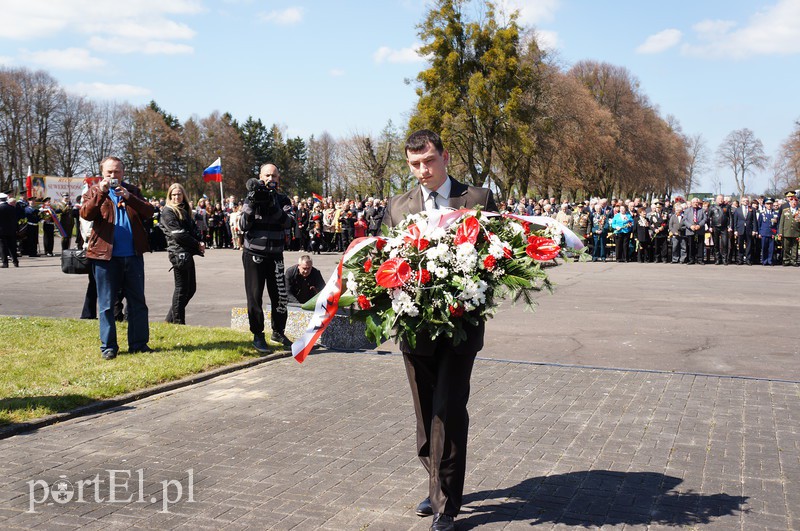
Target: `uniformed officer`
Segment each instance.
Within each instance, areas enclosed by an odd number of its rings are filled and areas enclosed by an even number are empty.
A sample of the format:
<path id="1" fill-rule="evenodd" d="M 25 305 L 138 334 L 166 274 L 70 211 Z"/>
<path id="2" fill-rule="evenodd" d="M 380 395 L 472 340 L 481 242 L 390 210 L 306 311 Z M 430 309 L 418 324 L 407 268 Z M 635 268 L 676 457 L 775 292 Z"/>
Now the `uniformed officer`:
<path id="1" fill-rule="evenodd" d="M 783 242 L 783 265 L 787 266 L 791 265 L 798 266 L 797 254 L 798 250 L 798 240 L 800 237 L 800 210 L 798 207 L 798 198 L 795 192 L 792 191 L 785 193 L 788 200 L 788 207 L 783 210 L 780 217 L 777 233 L 777 238 Z"/>
<path id="2" fill-rule="evenodd" d="M 764 203 L 764 210 L 758 214 L 758 232 L 761 239 L 761 261 L 762 265 L 773 265 L 774 245 L 774 237 L 777 231 L 777 226 L 779 219 L 778 212 L 773 209 L 774 201 L 772 198 L 767 198 Z"/>

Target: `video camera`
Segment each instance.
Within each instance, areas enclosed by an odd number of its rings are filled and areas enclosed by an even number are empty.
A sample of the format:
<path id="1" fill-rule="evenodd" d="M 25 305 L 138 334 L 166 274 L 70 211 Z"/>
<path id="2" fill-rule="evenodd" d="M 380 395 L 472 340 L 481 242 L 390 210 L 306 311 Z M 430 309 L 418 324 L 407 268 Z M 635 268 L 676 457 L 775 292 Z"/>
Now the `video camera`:
<path id="1" fill-rule="evenodd" d="M 277 182 L 272 181 L 265 183 L 258 179 L 252 178 L 247 181 L 246 185 L 248 192 L 247 197 L 251 203 L 261 203 L 270 201 L 277 189 Z"/>

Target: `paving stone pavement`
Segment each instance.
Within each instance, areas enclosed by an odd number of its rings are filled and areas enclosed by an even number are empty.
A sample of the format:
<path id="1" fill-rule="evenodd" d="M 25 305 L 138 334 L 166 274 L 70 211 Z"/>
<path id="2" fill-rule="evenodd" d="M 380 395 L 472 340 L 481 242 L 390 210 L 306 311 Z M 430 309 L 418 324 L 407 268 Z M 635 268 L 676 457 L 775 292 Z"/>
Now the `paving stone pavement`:
<path id="1" fill-rule="evenodd" d="M 300 364 L 285 358 L 97 415 L 78 419 L 0 441 L 0 528 L 87 529 L 171 529 L 424 530 L 431 524 L 412 512 L 426 492 L 426 478 L 414 452 L 413 413 L 401 358 L 395 354 L 359 353 L 321 353 Z M 658 372 L 595 369 L 481 359 L 476 363 L 470 404 L 471 426 L 465 506 L 457 521 L 458 529 L 561 529 L 602 526 L 611 529 L 800 529 L 800 383 Z"/>

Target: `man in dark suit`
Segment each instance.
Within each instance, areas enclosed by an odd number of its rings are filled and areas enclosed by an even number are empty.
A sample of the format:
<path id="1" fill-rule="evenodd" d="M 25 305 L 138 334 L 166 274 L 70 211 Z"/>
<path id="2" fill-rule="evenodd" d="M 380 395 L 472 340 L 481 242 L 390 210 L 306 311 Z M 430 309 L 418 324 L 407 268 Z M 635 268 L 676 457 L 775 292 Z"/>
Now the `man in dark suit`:
<path id="1" fill-rule="evenodd" d="M 736 239 L 737 255 L 737 263 L 740 265 L 744 264 L 751 246 L 750 243 L 751 235 L 747 230 L 747 221 L 750 214 L 750 199 L 747 197 L 742 197 L 740 206 L 732 210 L 731 217 L 731 227 L 733 230 L 733 234 Z"/>
<path id="2" fill-rule="evenodd" d="M 461 507 L 466 465 L 466 450 L 469 420 L 467 409 L 471 373 L 475 357 L 483 347 L 484 325 L 483 321 L 476 327 L 465 325 L 467 339 L 455 346 L 449 338 L 441 336 L 434 340 L 424 334 L 418 334 L 415 349 L 401 341 L 400 345 L 412 394 L 417 423 L 417 448 L 419 457 L 429 476 L 429 496 L 419 504 L 416 511 L 419 516 L 435 516 L 430 529 L 437 531 L 454 529 L 454 520 Z M 419 130 L 408 137 L 405 147 L 408 166 L 420 184 L 408 192 L 390 198 L 384 212 L 383 223 L 391 227 L 400 223 L 406 215 L 447 207 L 455 209 L 480 207 L 488 211 L 498 211 L 491 190 L 461 184 L 446 173 L 450 155 L 443 147 L 440 135 L 428 130 Z"/>

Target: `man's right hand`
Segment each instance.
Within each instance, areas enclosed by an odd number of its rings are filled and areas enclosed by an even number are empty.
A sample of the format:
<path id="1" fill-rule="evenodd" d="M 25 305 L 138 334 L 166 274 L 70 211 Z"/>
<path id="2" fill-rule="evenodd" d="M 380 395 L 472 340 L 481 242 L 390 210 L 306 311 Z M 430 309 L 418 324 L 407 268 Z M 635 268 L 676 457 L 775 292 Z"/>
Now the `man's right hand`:
<path id="1" fill-rule="evenodd" d="M 104 177 L 99 183 L 101 191 L 106 193 L 109 191 L 111 178 L 109 177 Z"/>

